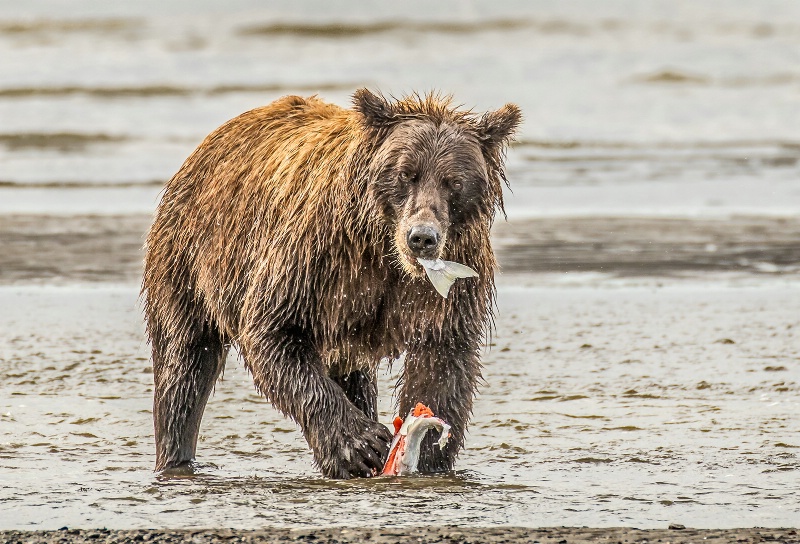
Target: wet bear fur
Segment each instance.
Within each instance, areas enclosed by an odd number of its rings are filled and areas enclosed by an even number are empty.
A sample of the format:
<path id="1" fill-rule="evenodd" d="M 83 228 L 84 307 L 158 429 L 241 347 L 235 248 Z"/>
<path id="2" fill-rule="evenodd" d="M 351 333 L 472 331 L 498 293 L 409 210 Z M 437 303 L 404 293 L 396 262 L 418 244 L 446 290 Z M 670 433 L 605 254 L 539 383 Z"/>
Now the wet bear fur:
<path id="1" fill-rule="evenodd" d="M 370 476 L 381 469 L 392 434 L 378 421 L 376 370 L 381 359 L 405 357 L 397 391 L 400 415 L 421 401 L 452 425 L 452 438 L 442 451 L 430 437 L 424 443 L 419 467 L 424 472 L 449 471 L 462 445 L 481 373 L 480 354 L 493 319 L 495 259 L 488 234 L 496 211 L 502 210 L 503 161 L 506 145 L 520 121 L 520 112 L 514 104 L 480 115 L 458 109 L 448 98 L 433 94 L 390 100 L 361 88 L 353 96 L 354 109 L 345 109 L 316 98 L 286 97 L 232 119 L 207 136 L 167 184 L 147 238 L 142 292 L 154 372 L 154 415 L 157 471 L 185 465 L 194 459 L 202 413 L 231 346 L 236 346 L 260 393 L 299 425 L 322 474 L 335 478 Z M 415 260 L 420 255 L 463 263 L 477 270 L 479 277 L 456 281 L 447 300 L 438 295 Z M 435 246 L 411 250 L 408 234 L 416 224 L 439 233 Z"/>

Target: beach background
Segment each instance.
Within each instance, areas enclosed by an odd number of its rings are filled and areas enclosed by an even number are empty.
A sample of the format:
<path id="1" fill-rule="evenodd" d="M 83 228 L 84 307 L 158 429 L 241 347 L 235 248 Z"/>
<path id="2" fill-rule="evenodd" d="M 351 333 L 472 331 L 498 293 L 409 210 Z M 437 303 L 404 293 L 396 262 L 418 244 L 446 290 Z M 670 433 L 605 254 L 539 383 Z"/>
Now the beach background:
<path id="1" fill-rule="evenodd" d="M 797 526 L 800 518 L 800 96 L 800 3 L 789 0 L 669 1 L 339 2 L 179 1 L 0 0 L 0 529 L 287 527 L 527 527 L 568 526 L 665 528 L 671 523 L 703 528 Z M 413 91 L 442 90 L 476 112 L 518 103 L 526 119 L 508 157 L 507 217 L 497 221 L 492 237 L 499 257 L 497 327 L 484 356 L 485 378 L 465 448 L 453 475 L 339 482 L 320 478 L 298 428 L 257 395 L 240 361 L 233 355 L 206 411 L 197 456 L 203 468 L 192 478 L 164 479 L 152 473 L 151 372 L 138 298 L 143 238 L 164 183 L 206 134 L 230 118 L 286 94 L 317 95 L 347 107 L 353 90 L 363 86 L 397 96 Z M 391 390 L 399 365 L 381 372 L 381 418 L 389 425 L 395 412 Z"/>

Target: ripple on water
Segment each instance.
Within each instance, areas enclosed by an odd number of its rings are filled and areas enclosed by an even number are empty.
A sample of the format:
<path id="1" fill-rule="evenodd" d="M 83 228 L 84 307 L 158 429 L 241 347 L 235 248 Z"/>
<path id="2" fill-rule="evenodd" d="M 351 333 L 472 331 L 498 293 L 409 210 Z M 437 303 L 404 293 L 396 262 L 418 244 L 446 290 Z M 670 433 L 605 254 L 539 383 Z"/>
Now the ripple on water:
<path id="1" fill-rule="evenodd" d="M 0 467 L 5 475 L 0 500 L 11 499 L 21 513 L 13 519 L 0 518 L 3 525 L 60 527 L 79 519 L 90 525 L 211 525 L 249 527 L 265 524 L 363 525 L 366 520 L 383 525 L 404 525 L 435 515 L 436 523 L 554 525 L 566 515 L 576 524 L 603 525 L 634 519 L 640 526 L 657 526 L 678 516 L 695 524 L 752 524 L 754 504 L 763 523 L 789 524 L 798 492 L 786 482 L 797 477 L 798 364 L 791 308 L 793 292 L 779 289 L 741 290 L 543 289 L 501 294 L 496 342 L 510 349 L 486 353 L 485 378 L 466 445 L 455 474 L 339 482 L 317 478 L 308 449 L 297 429 L 253 392 L 252 381 L 234 357 L 208 406 L 199 445 L 199 464 L 188 473 L 154 476 L 150 373 L 146 373 L 146 352 L 134 289 L 0 290 L 5 313 L 0 318 L 0 330 L 30 331 L 37 341 L 0 349 L 14 354 L 4 372 L 20 376 L 0 383 L 0 388 L 23 395 L 0 395 Z M 603 353 L 581 348 L 574 331 L 603 338 Z M 721 336 L 715 327 L 738 331 L 735 344 L 714 343 Z M 31 484 L 30 474 L 48 471 L 47 491 Z M 382 419 L 389 422 L 394 406 L 388 393 L 381 400 Z M 674 346 L 668 350 L 651 349 L 666 329 Z M 381 377 L 381 390 L 388 391 L 400 368 Z M 556 348 L 534 352 L 515 339 Z M 602 321 L 614 326 L 590 327 Z"/>

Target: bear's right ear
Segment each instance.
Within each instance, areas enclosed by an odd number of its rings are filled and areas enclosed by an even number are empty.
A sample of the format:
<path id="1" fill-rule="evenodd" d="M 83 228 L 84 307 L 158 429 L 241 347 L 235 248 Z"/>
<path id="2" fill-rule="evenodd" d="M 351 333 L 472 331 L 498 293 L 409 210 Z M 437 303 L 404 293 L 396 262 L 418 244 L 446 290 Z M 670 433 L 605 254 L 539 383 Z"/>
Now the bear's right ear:
<path id="1" fill-rule="evenodd" d="M 399 117 L 389 102 L 381 95 L 376 95 L 365 88 L 361 88 L 356 91 L 353 96 L 354 109 L 360 113 L 363 117 L 365 126 L 377 130 L 385 129 L 399 121 Z"/>

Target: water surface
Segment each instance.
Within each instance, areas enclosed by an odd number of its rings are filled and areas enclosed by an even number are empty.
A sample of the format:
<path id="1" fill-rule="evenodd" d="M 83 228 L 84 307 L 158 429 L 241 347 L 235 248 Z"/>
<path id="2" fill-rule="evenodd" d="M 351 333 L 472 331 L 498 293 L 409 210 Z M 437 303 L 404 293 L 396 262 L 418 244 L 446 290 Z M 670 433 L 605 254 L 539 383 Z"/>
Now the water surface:
<path id="1" fill-rule="evenodd" d="M 800 3 L 779 0 L 550 2 L 259 2 L 253 1 L 0 1 L 0 528 L 117 527 L 242 527 L 330 525 L 380 526 L 426 524 L 557 526 L 563 525 L 664 527 L 671 522 L 700 527 L 796 526 L 800 515 L 798 463 L 800 227 Z M 195 477 L 164 479 L 152 474 L 151 370 L 137 301 L 142 239 L 162 186 L 205 135 L 229 118 L 286 94 L 319 95 L 344 106 L 359 85 L 392 94 L 439 89 L 477 112 L 517 102 L 526 118 L 508 158 L 507 223 L 499 221 L 493 234 L 501 264 L 498 326 L 485 355 L 485 379 L 466 446 L 454 475 L 338 482 L 319 478 L 299 431 L 257 395 L 240 362 L 232 357 L 205 415 L 199 449 L 202 466 Z M 395 412 L 390 392 L 399 364 L 382 372 L 381 420 L 389 424 Z"/>
<path id="2" fill-rule="evenodd" d="M 800 514 L 798 463 L 800 391 L 799 285 L 741 279 L 727 284 L 688 283 L 660 288 L 645 280 L 565 285 L 550 281 L 548 287 L 500 287 L 498 330 L 485 357 L 485 379 L 466 446 L 454 475 L 340 482 L 322 479 L 312 467 L 310 453 L 297 428 L 258 396 L 240 362 L 231 357 L 205 413 L 197 459 L 205 464 L 194 477 L 168 479 L 152 474 L 151 374 L 133 287 L 0 288 L 2 377 L 0 389 L 0 526 L 21 528 L 96 527 L 224 527 L 433 524 L 550 526 L 563 525 L 662 527 L 673 521 L 696 527 L 792 526 Z M 388 424 L 393 416 L 392 373 L 386 368 L 381 377 L 381 420 Z"/>

